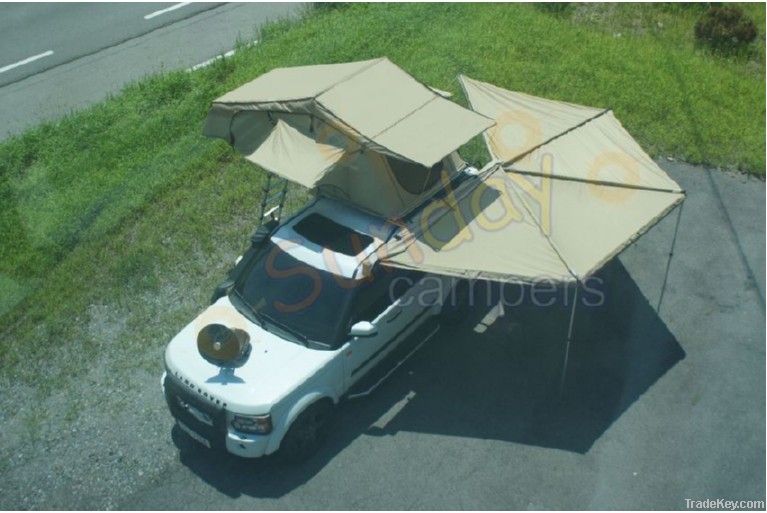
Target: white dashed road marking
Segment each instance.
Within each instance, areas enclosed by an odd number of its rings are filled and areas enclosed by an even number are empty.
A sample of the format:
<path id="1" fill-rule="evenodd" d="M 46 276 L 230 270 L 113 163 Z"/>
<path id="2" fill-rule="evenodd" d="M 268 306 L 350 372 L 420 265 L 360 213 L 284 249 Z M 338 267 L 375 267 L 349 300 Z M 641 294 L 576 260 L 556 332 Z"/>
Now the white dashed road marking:
<path id="1" fill-rule="evenodd" d="M 205 67 L 220 59 L 232 56 L 235 52 L 235 50 L 230 50 L 230 51 L 212 58 L 190 67 L 187 71 L 194 71 Z"/>
<path id="2" fill-rule="evenodd" d="M 144 20 L 148 20 L 163 14 L 173 11 L 191 4 L 193 2 L 181 2 L 170 6 L 164 9 L 158 10 L 144 16 Z"/>
<path id="3" fill-rule="evenodd" d="M 236 53 L 237 49 L 233 49 L 231 50 L 207 60 L 197 64 L 187 69 L 186 71 L 191 72 L 195 71 L 202 68 L 206 67 L 218 60 L 230 57 Z M 243 46 L 246 48 L 252 47 L 258 43 L 258 40 L 255 40 Z"/>
<path id="4" fill-rule="evenodd" d="M 52 50 L 48 50 L 48 51 L 32 56 L 12 64 L 0 68 L 0 73 L 6 72 L 15 68 L 32 62 L 37 60 L 51 55 L 54 53 Z"/>

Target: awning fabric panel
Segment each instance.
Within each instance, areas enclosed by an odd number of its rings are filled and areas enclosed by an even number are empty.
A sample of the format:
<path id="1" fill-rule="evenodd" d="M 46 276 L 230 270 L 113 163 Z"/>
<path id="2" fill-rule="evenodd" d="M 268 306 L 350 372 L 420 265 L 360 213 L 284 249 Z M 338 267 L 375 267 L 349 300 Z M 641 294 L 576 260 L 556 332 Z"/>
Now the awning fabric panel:
<path id="1" fill-rule="evenodd" d="M 494 119 L 497 124 L 485 133 L 488 149 L 495 158 L 506 165 L 507 170 L 518 172 L 593 182 L 680 192 L 681 188 L 647 155 L 610 111 L 545 99 L 503 89 L 497 86 L 461 76 L 461 83 L 474 110 Z"/>
<path id="2" fill-rule="evenodd" d="M 278 120 L 270 134 L 257 148 L 254 152 L 245 156 L 248 160 L 269 171 L 309 188 L 313 188 L 327 171 L 337 163 L 345 154 L 345 148 L 327 144 L 319 143 L 282 120 Z"/>
<path id="3" fill-rule="evenodd" d="M 507 162 L 599 114 L 605 110 L 540 98 L 521 93 L 506 90 L 492 84 L 483 82 L 461 75 L 459 79 L 472 109 L 497 121 L 496 125 L 484 133 L 490 154 L 498 161 Z"/>
<path id="4" fill-rule="evenodd" d="M 542 229 L 569 267 L 579 279 L 591 275 L 664 217 L 670 210 L 684 199 L 684 193 L 670 193 L 548 178 L 527 177 L 508 173 L 509 178 L 519 189 L 521 198 L 535 214 Z M 535 195 L 525 194 L 525 181 L 534 180 Z"/>
<path id="5" fill-rule="evenodd" d="M 479 184 L 471 183 L 442 200 L 435 200 L 420 213 L 408 226 L 407 234 L 390 244 L 383 259 L 385 265 L 417 269 L 438 274 L 467 278 L 519 283 L 533 282 L 539 279 L 551 279 L 557 281 L 569 281 L 574 280 L 566 266 L 540 229 L 537 220 L 527 209 L 515 185 L 501 168 L 497 167 L 487 179 Z"/>
<path id="6" fill-rule="evenodd" d="M 682 192 L 680 186 L 672 179 L 646 154 L 615 117 L 612 112 L 607 112 L 581 126 L 554 139 L 507 166 L 507 170 L 532 174 L 541 174 L 590 182 L 614 184 L 623 186 Z"/>
<path id="7" fill-rule="evenodd" d="M 564 282 L 584 279 L 595 272 L 684 200 L 684 192 L 637 144 L 609 111 L 540 99 L 462 77 L 462 83 L 473 108 L 495 119 L 499 128 L 508 122 L 533 128 L 534 138 L 516 137 L 511 140 L 518 145 L 513 149 L 492 132 L 485 136 L 491 154 L 501 160 L 487 166 L 476 180 L 468 183 L 455 193 L 454 208 L 442 217 L 432 218 L 428 211 L 446 207 L 443 200 L 436 200 L 400 233 L 383 260 L 386 265 L 417 268 L 433 273 L 501 281 L 533 283 L 542 279 Z"/>
<path id="8" fill-rule="evenodd" d="M 548 178 L 528 177 L 505 172 L 498 166 L 479 185 L 455 192 L 452 209 L 442 200 L 436 200 L 409 224 L 403 235 L 389 246 L 383 259 L 385 265 L 417 269 L 443 275 L 508 282 L 534 283 L 540 280 L 563 282 L 582 280 L 596 271 L 661 219 L 685 197 L 683 193 L 668 193 Z"/>

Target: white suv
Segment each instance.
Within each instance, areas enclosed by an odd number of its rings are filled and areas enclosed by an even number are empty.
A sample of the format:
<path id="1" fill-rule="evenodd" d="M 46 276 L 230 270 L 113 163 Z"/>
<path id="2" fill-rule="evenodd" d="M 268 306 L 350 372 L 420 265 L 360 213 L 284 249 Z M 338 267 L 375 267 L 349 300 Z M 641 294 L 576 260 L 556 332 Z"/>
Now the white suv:
<path id="1" fill-rule="evenodd" d="M 366 393 L 392 364 L 397 365 L 437 329 L 428 320 L 438 313 L 451 288 L 452 280 L 415 271 L 387 268 L 377 264 L 376 250 L 397 228 L 388 222 L 326 198 L 320 198 L 273 231 L 261 229 L 253 238 L 253 245 L 239 260 L 230 275 L 230 280 L 217 289 L 212 305 L 174 337 L 167 347 L 162 385 L 171 412 L 184 432 L 208 447 L 220 447 L 242 457 L 259 457 L 280 450 L 288 459 L 302 459 L 311 455 L 321 443 L 333 407 L 343 398 Z M 363 385 L 361 380 L 366 374 L 375 380 Z"/>

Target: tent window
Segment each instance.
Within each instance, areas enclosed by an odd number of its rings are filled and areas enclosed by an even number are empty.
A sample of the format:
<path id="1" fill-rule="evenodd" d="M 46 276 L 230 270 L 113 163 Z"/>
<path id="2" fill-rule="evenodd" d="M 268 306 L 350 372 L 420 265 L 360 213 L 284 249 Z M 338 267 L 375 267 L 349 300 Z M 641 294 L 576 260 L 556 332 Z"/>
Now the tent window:
<path id="1" fill-rule="evenodd" d="M 387 157 L 388 164 L 399 186 L 409 193 L 417 195 L 433 187 L 437 182 L 443 169 L 443 164 L 441 161 L 429 168 L 413 163 L 397 159 Z"/>
<path id="2" fill-rule="evenodd" d="M 355 256 L 374 241 L 372 237 L 357 232 L 347 227 L 337 223 L 319 214 L 311 213 L 293 226 L 294 231 L 309 241 L 337 253 L 341 253 L 348 256 Z"/>

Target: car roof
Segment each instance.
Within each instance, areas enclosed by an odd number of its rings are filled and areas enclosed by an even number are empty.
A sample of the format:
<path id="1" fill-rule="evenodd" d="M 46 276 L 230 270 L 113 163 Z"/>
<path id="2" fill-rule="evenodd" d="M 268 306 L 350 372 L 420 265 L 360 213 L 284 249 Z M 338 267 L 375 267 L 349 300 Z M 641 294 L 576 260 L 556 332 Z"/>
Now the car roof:
<path id="1" fill-rule="evenodd" d="M 376 251 L 383 242 L 387 240 L 396 228 L 394 224 L 386 220 L 329 198 L 319 198 L 285 223 L 272 235 L 271 240 L 293 257 L 315 268 L 346 278 L 352 278 L 364 257 L 373 263 L 377 261 Z M 321 238 L 306 233 L 304 226 L 313 226 L 305 221 L 309 218 L 317 219 L 318 215 L 329 226 L 335 225 L 337 236 L 344 229 L 348 230 L 348 236 L 358 235 L 356 240 L 367 242 L 356 254 L 331 248 L 331 244 L 321 242 Z"/>

